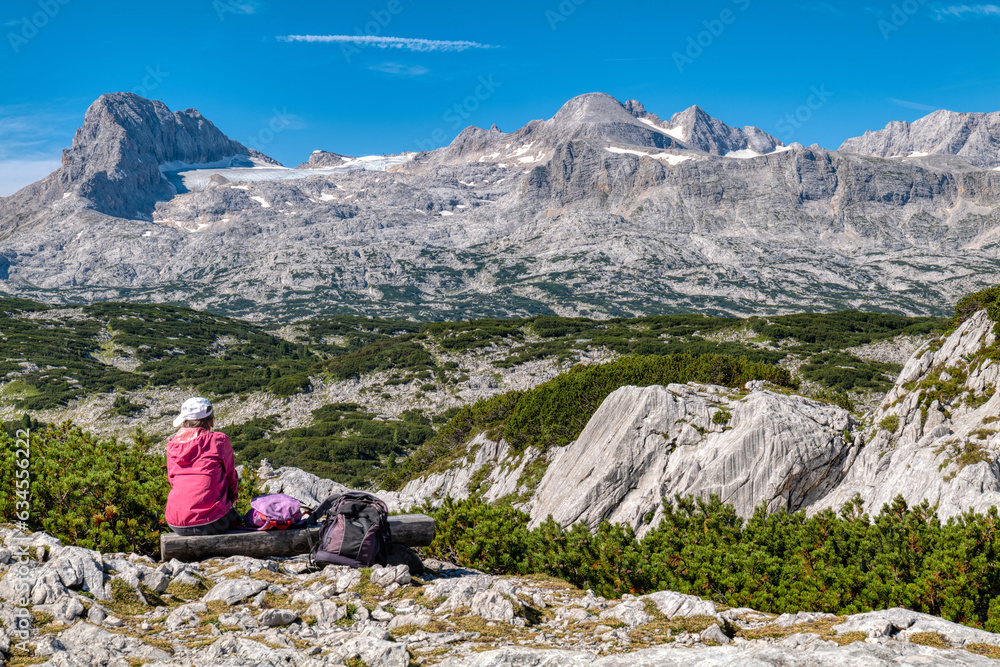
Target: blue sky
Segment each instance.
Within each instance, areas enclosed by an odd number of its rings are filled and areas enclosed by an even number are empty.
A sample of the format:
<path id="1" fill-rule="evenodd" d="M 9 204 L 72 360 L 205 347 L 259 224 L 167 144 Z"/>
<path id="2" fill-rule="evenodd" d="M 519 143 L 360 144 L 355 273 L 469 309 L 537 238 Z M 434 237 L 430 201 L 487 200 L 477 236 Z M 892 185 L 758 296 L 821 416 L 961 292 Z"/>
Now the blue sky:
<path id="1" fill-rule="evenodd" d="M 424 149 L 449 142 L 466 124 L 497 125 L 510 132 L 534 118 L 549 118 L 569 97 L 599 90 L 623 99 L 636 98 L 664 118 L 695 103 L 730 125 L 756 125 L 786 141 L 836 148 L 845 138 L 883 127 L 890 120 L 913 120 L 939 108 L 961 111 L 1000 111 L 1000 5 L 905 0 L 859 2 L 712 0 L 696 3 L 626 3 L 592 0 L 487 3 L 411 0 L 298 1 L 256 0 L 175 0 L 169 3 L 110 0 L 4 0 L 0 12 L 0 193 L 6 195 L 53 170 L 90 103 L 103 92 L 131 91 L 162 100 L 173 110 L 195 107 L 230 136 L 294 167 L 316 148 L 354 155 Z"/>

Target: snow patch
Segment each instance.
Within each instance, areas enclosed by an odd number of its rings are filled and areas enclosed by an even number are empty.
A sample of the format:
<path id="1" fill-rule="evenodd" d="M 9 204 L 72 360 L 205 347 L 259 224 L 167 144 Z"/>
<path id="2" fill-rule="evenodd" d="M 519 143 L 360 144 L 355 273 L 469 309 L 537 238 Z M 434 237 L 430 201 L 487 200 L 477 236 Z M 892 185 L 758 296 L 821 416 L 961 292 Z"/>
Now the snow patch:
<path id="1" fill-rule="evenodd" d="M 62 195 L 62 199 L 65 199 L 71 196 L 72 194 L 71 192 L 67 192 Z"/>
<path id="2" fill-rule="evenodd" d="M 263 197 L 257 196 L 251 196 L 250 199 L 254 200 L 260 204 L 262 208 L 270 208 L 271 206 Z"/>
<path id="3" fill-rule="evenodd" d="M 528 153 L 536 142 L 530 142 L 523 145 L 519 148 L 513 151 L 513 153 L 509 156 L 515 157 L 519 157 L 524 155 Z"/>
<path id="4" fill-rule="evenodd" d="M 447 216 L 452 216 L 455 214 L 451 211 L 441 211 L 440 215 L 442 216 L 449 217 Z"/>
<path id="5" fill-rule="evenodd" d="M 541 151 L 535 156 L 528 156 L 519 158 L 518 161 L 523 164 L 540 162 L 544 160 L 546 156 L 545 151 Z"/>
<path id="6" fill-rule="evenodd" d="M 665 161 L 672 166 L 674 166 L 688 160 L 694 159 L 693 157 L 685 155 L 678 155 L 666 153 L 653 154 L 632 149 L 625 149 L 614 147 L 608 147 L 605 149 L 612 153 L 621 154 L 628 154 L 643 157 L 648 157 L 659 160 Z"/>
<path id="7" fill-rule="evenodd" d="M 724 157 L 736 159 L 750 159 L 763 156 L 761 154 L 751 149 L 744 149 L 737 151 L 729 151 Z"/>
<path id="8" fill-rule="evenodd" d="M 906 157 L 911 158 L 915 158 L 926 157 L 932 154 L 929 153 L 917 151 L 913 151 Z"/>
<path id="9" fill-rule="evenodd" d="M 673 128 L 665 128 L 657 125 L 650 119 L 644 118 L 639 121 L 646 124 L 655 130 L 681 141 L 685 141 L 685 133 L 683 127 Z"/>
<path id="10" fill-rule="evenodd" d="M 329 201 L 337 199 L 337 196 L 332 194 L 326 193 L 324 193 L 319 196 L 320 201 Z"/>

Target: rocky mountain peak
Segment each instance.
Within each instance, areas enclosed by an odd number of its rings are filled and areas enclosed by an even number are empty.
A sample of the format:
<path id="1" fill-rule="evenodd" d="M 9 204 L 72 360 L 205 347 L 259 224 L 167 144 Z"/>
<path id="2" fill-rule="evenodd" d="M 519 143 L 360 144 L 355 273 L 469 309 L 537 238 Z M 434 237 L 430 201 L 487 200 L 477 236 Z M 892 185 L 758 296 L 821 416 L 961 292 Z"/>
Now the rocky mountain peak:
<path id="1" fill-rule="evenodd" d="M 735 152 L 749 150 L 761 154 L 771 153 L 783 145 L 781 141 L 754 126 L 747 126 L 743 128 L 732 127 L 713 117 L 696 105 L 674 115 L 670 118 L 669 127 L 680 136 L 686 147 L 714 154 L 725 155 Z"/>
<path id="2" fill-rule="evenodd" d="M 644 118 L 648 113 L 642 103 L 634 98 L 623 103 L 624 108 L 636 118 Z"/>
<path id="3" fill-rule="evenodd" d="M 135 94 L 118 92 L 102 95 L 90 105 L 74 137 L 72 147 L 63 151 L 62 167 L 50 176 L 14 195 L 13 200 L 23 199 L 34 206 L 56 200 L 75 192 L 93 209 L 120 218 L 149 219 L 156 201 L 172 197 L 174 189 L 161 173 L 160 166 L 172 163 L 192 164 L 221 162 L 239 155 L 274 164 L 279 163 L 228 138 L 196 109 L 173 112 L 161 101 L 146 99 Z"/>
<path id="4" fill-rule="evenodd" d="M 610 95 L 603 93 L 587 93 L 573 98 L 564 104 L 550 121 L 555 124 L 561 124 L 602 123 L 620 121 L 630 122 L 633 118 L 632 114 L 616 99 Z"/>
<path id="5" fill-rule="evenodd" d="M 911 123 L 903 121 L 892 121 L 883 129 L 846 140 L 838 150 L 890 158 L 916 158 L 934 155 L 950 155 L 962 157 L 972 166 L 987 169 L 1000 168 L 1000 112 L 986 113 L 967 113 L 944 110 L 937 110 Z"/>

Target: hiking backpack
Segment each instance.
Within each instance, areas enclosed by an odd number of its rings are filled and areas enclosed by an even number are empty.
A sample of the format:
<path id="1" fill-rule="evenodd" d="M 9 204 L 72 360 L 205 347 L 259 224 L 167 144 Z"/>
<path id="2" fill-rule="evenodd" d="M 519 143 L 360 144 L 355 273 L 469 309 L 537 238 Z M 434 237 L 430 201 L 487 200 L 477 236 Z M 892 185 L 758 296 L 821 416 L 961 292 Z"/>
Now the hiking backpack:
<path id="1" fill-rule="evenodd" d="M 328 497 L 309 518 L 310 525 L 323 520 L 318 543 L 314 548 L 313 559 L 319 564 L 345 565 L 356 568 L 369 566 L 376 562 L 382 565 L 386 565 L 387 545 L 390 538 L 387 506 L 383 501 L 368 493 L 353 491 Z"/>
<path id="2" fill-rule="evenodd" d="M 242 519 L 246 529 L 255 530 L 267 530 L 271 529 L 284 530 L 302 523 L 302 514 L 300 500 L 284 494 L 268 494 L 254 497 L 250 503 L 251 508 Z"/>

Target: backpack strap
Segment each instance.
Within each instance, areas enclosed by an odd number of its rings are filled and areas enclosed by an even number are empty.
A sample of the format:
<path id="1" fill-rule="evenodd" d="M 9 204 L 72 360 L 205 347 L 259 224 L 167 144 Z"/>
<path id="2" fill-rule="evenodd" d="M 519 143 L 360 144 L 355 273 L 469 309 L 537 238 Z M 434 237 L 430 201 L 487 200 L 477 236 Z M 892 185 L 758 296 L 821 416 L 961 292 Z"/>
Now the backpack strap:
<path id="1" fill-rule="evenodd" d="M 325 499 L 313 513 L 311 513 L 307 525 L 316 525 L 334 506 L 345 494 L 334 494 Z"/>

